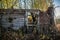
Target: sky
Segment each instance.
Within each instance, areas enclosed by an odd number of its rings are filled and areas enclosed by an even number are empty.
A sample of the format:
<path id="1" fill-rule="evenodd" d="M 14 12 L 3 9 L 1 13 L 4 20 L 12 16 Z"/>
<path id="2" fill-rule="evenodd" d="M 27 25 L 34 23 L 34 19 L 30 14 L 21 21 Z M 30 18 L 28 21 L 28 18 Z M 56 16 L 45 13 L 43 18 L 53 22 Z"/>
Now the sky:
<path id="1" fill-rule="evenodd" d="M 55 15 L 56 17 L 60 16 L 60 7 L 56 7 L 58 8 L 55 8 Z M 59 6 L 60 6 L 60 0 L 54 0 L 54 3 L 52 3 L 56 6 L 54 7 Z"/>

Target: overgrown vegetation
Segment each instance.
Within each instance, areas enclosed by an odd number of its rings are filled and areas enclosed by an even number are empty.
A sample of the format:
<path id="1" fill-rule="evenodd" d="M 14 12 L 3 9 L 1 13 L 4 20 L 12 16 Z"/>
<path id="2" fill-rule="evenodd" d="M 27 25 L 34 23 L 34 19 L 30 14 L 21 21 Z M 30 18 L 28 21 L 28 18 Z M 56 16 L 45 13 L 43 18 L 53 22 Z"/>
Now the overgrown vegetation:
<path id="1" fill-rule="evenodd" d="M 1 36 L 1 40 L 55 40 L 56 36 L 55 34 L 56 34 L 54 30 L 52 28 L 51 26 L 48 30 L 48 32 L 46 31 L 42 33 L 39 33 L 36 29 L 35 27 L 34 29 L 31 33 L 27 33 L 27 29 L 26 32 L 24 29 L 26 28 L 17 30 L 16 31 L 12 29 L 6 29 L 6 31 L 3 27 L 2 29 L 1 32 L 2 30 Z M 43 30 L 42 29 L 42 31 L 43 31 Z M 48 33 L 45 33 L 46 32 Z"/>
<path id="2" fill-rule="evenodd" d="M 56 23 L 59 24 L 60 24 L 60 19 L 56 19 Z"/>

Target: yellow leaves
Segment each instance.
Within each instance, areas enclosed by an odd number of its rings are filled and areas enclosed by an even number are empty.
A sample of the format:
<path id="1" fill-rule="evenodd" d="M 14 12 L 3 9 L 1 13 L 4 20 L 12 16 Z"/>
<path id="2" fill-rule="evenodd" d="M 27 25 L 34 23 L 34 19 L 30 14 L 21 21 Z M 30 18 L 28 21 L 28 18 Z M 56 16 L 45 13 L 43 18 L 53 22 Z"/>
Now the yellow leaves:
<path id="1" fill-rule="evenodd" d="M 31 24 L 32 20 L 32 16 L 28 16 L 28 20 Z"/>
<path id="2" fill-rule="evenodd" d="M 12 7 L 15 9 L 19 9 L 19 3 L 17 3 Z"/>
<path id="3" fill-rule="evenodd" d="M 29 5 L 28 6 L 32 7 L 33 9 L 40 9 L 41 11 L 46 11 L 49 5 L 49 4 L 51 0 L 31 0 L 31 1 L 29 0 L 29 2 L 28 3 Z M 6 9 L 9 8 L 10 9 L 10 8 L 16 8 L 19 9 L 20 6 L 22 7 L 22 5 L 19 4 L 19 0 L 2 0 L 1 2 L 2 2 L 3 7 L 2 8 Z M 24 0 L 20 0 L 20 2 Z M 35 1 L 32 3 L 32 1 Z M 26 2 L 27 3 L 27 1 Z M 32 5 L 32 4 L 34 4 Z M 0 3 L 1 4 L 1 3 Z M 24 3 L 25 4 L 25 3 Z M 29 3 L 30 3 L 30 4 Z M 23 5 L 24 6 L 24 5 Z M 26 5 L 27 6 L 27 5 Z"/>
<path id="4" fill-rule="evenodd" d="M 34 0 L 34 4 L 33 8 L 38 9 L 40 9 L 42 11 L 46 11 L 49 5 L 50 4 L 47 5 L 47 1 L 49 2 L 51 1 L 48 1 L 49 0 L 45 1 L 47 0 Z"/>
<path id="5" fill-rule="evenodd" d="M 3 9 L 4 7 L 6 10 L 8 3 L 7 5 L 7 0 L 2 0 Z"/>
<path id="6" fill-rule="evenodd" d="M 3 8 L 5 9 L 10 8 L 15 5 L 18 3 L 15 4 L 16 1 L 17 3 L 17 0 L 2 0 Z"/>
<path id="7" fill-rule="evenodd" d="M 33 8 L 34 8 L 38 9 L 39 5 L 39 0 L 35 0 L 34 3 Z"/>

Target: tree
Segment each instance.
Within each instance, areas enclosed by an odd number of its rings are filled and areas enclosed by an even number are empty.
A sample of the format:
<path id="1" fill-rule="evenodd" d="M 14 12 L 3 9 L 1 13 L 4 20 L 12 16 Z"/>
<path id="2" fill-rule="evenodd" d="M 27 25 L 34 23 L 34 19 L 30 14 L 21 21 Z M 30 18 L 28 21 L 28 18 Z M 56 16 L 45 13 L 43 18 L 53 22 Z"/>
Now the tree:
<path id="1" fill-rule="evenodd" d="M 49 6 L 51 0 L 34 0 L 33 8 L 36 9 L 40 9 L 42 11 L 46 11 Z"/>
<path id="2" fill-rule="evenodd" d="M 17 5 L 18 4 L 17 0 L 2 0 L 1 2 L 2 8 L 7 9 L 8 8 L 12 8 L 12 7 Z"/>
<path id="3" fill-rule="evenodd" d="M 9 9 L 13 8 L 18 9 L 40 9 L 42 11 L 46 11 L 49 6 L 51 3 L 49 3 L 53 0 L 1 0 L 0 3 L 1 7 L 0 5 L 0 8 Z"/>

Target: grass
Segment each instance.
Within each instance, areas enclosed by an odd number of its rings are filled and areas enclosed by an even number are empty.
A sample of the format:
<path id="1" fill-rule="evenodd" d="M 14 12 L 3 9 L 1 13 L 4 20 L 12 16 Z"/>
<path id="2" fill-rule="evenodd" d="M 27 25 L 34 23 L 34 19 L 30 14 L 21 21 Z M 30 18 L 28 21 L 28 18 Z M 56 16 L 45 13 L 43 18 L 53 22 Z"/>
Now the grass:
<path id="1" fill-rule="evenodd" d="M 60 19 L 56 19 L 56 23 L 59 24 L 60 24 Z"/>

